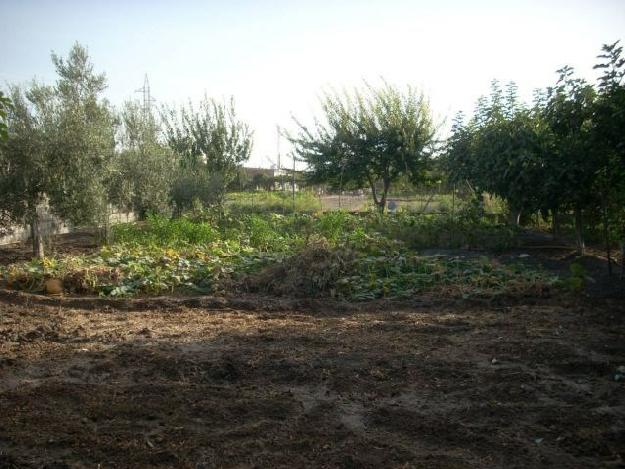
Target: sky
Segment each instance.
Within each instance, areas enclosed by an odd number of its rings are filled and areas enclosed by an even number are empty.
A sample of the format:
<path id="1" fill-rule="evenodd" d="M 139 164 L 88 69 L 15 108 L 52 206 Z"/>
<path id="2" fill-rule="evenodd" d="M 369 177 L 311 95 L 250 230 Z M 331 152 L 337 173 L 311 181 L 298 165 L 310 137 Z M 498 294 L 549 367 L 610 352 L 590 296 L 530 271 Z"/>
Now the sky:
<path id="1" fill-rule="evenodd" d="M 549 86 L 556 78 L 555 70 L 567 64 L 573 66 L 579 75 L 593 82 L 597 76 L 592 67 L 603 43 L 625 40 L 625 0 L 422 1 L 388 0 L 245 1 L 71 0 L 40 1 L 22 0 L 0 0 L 0 87 L 8 83 L 26 83 L 33 78 L 52 84 L 56 76 L 49 56 L 52 51 L 65 56 L 75 41 L 87 46 L 96 70 L 105 72 L 109 83 L 105 95 L 116 107 L 128 99 L 137 99 L 146 73 L 157 105 L 196 101 L 205 95 L 219 99 L 234 96 L 239 116 L 254 129 L 254 149 L 248 166 L 269 166 L 276 163 L 278 146 L 276 126 L 295 131 L 292 115 L 307 123 L 318 113 L 318 99 L 324 89 L 360 86 L 364 80 L 376 84 L 382 79 L 397 86 L 413 85 L 424 91 L 443 130 L 457 111 L 471 112 L 478 97 L 488 93 L 491 80 L 516 81 L 522 97 L 529 99 L 534 88 Z M 288 143 L 281 138 L 282 165 L 290 165 Z"/>

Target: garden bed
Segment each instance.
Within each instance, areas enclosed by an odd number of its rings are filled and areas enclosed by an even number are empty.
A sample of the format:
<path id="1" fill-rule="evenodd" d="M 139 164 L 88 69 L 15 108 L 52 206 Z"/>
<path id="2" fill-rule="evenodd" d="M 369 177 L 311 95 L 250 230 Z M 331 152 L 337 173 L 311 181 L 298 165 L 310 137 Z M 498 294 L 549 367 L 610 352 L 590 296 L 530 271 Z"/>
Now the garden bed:
<path id="1" fill-rule="evenodd" d="M 502 225 L 404 215 L 352 215 L 342 211 L 315 215 L 242 214 L 238 216 L 221 216 L 216 220 L 167 219 L 153 216 L 146 223 L 119 225 L 114 228 L 114 243 L 90 252 L 63 252 L 46 258 L 8 264 L 0 268 L 5 287 L 38 293 L 122 297 L 170 294 L 192 294 L 228 295 L 254 293 L 287 297 L 326 297 L 354 301 L 382 298 L 407 298 L 431 292 L 462 298 L 522 293 L 541 296 L 548 293 L 559 281 L 555 276 L 508 258 L 504 263 L 489 251 L 473 251 L 471 255 L 457 254 L 424 255 L 419 251 L 430 246 L 467 249 L 479 245 L 496 249 L 509 248 L 515 244 L 514 232 Z"/>

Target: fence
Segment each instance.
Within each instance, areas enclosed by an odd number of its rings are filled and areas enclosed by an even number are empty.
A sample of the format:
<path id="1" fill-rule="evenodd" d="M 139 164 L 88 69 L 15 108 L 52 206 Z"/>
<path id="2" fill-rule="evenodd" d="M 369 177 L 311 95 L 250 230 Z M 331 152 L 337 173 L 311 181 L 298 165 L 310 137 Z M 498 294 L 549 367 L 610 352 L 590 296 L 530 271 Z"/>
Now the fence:
<path id="1" fill-rule="evenodd" d="M 271 211 L 279 213 L 327 211 L 332 210 L 345 210 L 353 212 L 360 212 L 370 210 L 373 206 L 373 199 L 370 190 L 346 191 L 332 191 L 322 187 L 310 187 L 305 189 L 296 191 L 282 190 L 263 190 L 229 193 L 226 199 L 226 204 L 241 209 L 252 211 Z M 441 186 L 394 191 L 387 195 L 387 207 L 388 211 L 408 210 L 414 213 L 437 215 L 457 213 L 467 206 L 473 195 L 469 187 L 449 188 Z M 500 216 L 504 210 L 503 202 L 495 198 L 485 197 L 483 211 L 488 216 Z"/>

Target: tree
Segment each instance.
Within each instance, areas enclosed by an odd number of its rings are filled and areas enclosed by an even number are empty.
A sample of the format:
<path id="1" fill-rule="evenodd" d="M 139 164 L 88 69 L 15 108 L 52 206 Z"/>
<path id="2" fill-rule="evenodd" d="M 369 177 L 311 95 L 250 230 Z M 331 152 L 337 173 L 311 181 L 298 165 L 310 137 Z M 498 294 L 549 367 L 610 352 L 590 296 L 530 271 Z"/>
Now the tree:
<path id="1" fill-rule="evenodd" d="M 2 146 L 8 139 L 8 128 L 7 124 L 8 112 L 13 109 L 10 99 L 4 95 L 2 91 L 0 91 L 0 154 L 2 151 Z M 4 211 L 0 205 L 0 236 L 10 232 L 11 226 L 11 218 L 9 213 Z"/>
<path id="2" fill-rule="evenodd" d="M 493 81 L 491 87 L 491 96 L 479 99 L 472 119 L 466 125 L 462 115 L 456 117 L 452 129 L 452 134 L 448 142 L 445 156 L 451 180 L 457 182 L 468 181 L 479 195 L 485 192 L 499 196 L 507 202 L 510 210 L 511 220 L 514 224 L 519 224 L 521 213 L 525 211 L 534 211 L 539 207 L 543 170 L 543 158 L 546 151 L 546 138 L 545 129 L 533 111 L 528 109 L 518 101 L 515 83 L 509 84 L 504 95 L 497 81 Z"/>
<path id="3" fill-rule="evenodd" d="M 51 102 L 47 99 L 51 94 L 51 89 L 33 83 L 27 95 L 19 87 L 12 87 L 10 91 L 13 107 L 8 116 L 8 138 L 6 144 L 0 150 L 0 209 L 6 216 L 5 224 L 17 224 L 24 220 L 30 225 L 34 256 L 43 256 L 43 244 L 39 228 L 39 217 L 38 208 L 45 200 L 45 192 L 50 180 L 46 159 L 49 146 L 51 122 L 52 118 Z"/>
<path id="4" fill-rule="evenodd" d="M 126 102 L 120 114 L 121 126 L 119 136 L 119 151 L 116 155 L 115 170 L 112 177 L 111 192 L 111 200 L 117 207 L 135 212 L 139 218 L 144 218 L 148 212 L 165 213 L 169 211 L 173 184 L 172 176 L 176 171 L 178 163 L 176 156 L 168 147 L 159 141 L 159 126 L 153 114 L 148 112 L 135 102 Z"/>
<path id="5" fill-rule="evenodd" d="M 54 88 L 54 94 L 58 104 L 58 119 L 56 131 L 56 144 L 51 154 L 52 171 L 55 175 L 55 180 L 49 187 L 47 192 L 52 210 L 65 220 L 75 224 L 95 224 L 104 228 L 104 235 L 108 237 L 109 214 L 110 216 L 108 194 L 114 162 L 115 136 L 116 121 L 109 104 L 100 96 L 106 87 L 106 78 L 104 73 L 95 73 L 86 48 L 77 43 L 71 49 L 67 60 L 52 53 L 52 59 L 57 71 L 59 78 Z"/>
<path id="6" fill-rule="evenodd" d="M 564 207 L 573 209 L 575 216 L 575 227 L 577 248 L 580 255 L 584 253 L 585 246 L 583 232 L 583 210 L 595 203 L 596 195 L 594 183 L 598 167 L 597 153 L 592 143 L 593 109 L 596 93 L 592 86 L 581 79 L 575 78 L 573 69 L 567 66 L 559 70 L 559 78 L 555 86 L 547 90 L 547 97 L 543 115 L 553 135 L 554 145 L 553 157 L 549 160 L 546 172 L 559 193 L 561 202 Z"/>
<path id="7" fill-rule="evenodd" d="M 252 190 L 256 190 L 259 188 L 266 191 L 272 191 L 275 186 L 275 178 L 271 176 L 261 173 L 257 173 L 251 178 L 250 186 Z"/>
<path id="8" fill-rule="evenodd" d="M 53 213 L 74 224 L 89 223 L 108 224 L 108 207 L 107 186 L 114 147 L 114 121 L 107 102 L 98 97 L 105 87 L 105 76 L 94 72 L 86 49 L 75 43 L 66 60 L 52 53 L 52 60 L 60 77 L 53 87 L 33 82 L 25 92 L 18 87 L 11 87 L 11 97 L 15 107 L 8 115 L 9 139 L 0 154 L 0 211 L 7 213 L 13 222 L 27 222 L 31 227 L 34 255 L 42 257 L 44 253 L 40 225 L 39 208 L 46 203 Z"/>
<path id="9" fill-rule="evenodd" d="M 169 146 L 179 157 L 180 167 L 174 183 L 173 198 L 178 210 L 190 208 L 195 198 L 206 205 L 222 205 L 226 188 L 236 177 L 239 166 L 250 157 L 252 146 L 252 132 L 246 124 L 237 117 L 233 98 L 225 104 L 205 97 L 201 102 L 197 111 L 190 102 L 186 107 L 163 109 L 165 138 Z"/>
<path id="10" fill-rule="evenodd" d="M 622 269 L 625 274 L 625 137 L 624 133 L 625 125 L 625 85 L 623 81 L 625 77 L 625 59 L 622 55 L 622 48 L 618 41 L 611 44 L 605 44 L 602 48 L 602 52 L 597 58 L 602 60 L 593 68 L 604 71 L 599 79 L 598 94 L 594 107 L 593 146 L 598 154 L 600 170 L 597 175 L 597 186 L 601 201 L 601 208 L 604 231 L 604 240 L 607 252 L 609 273 L 611 273 L 610 250 L 611 225 L 617 225 L 616 236 L 621 240 L 622 260 Z"/>
<path id="11" fill-rule="evenodd" d="M 0 143 L 6 141 L 8 138 L 7 115 L 9 111 L 12 107 L 10 99 L 4 95 L 2 91 L 0 91 Z"/>
<path id="12" fill-rule="evenodd" d="M 374 88 L 368 84 L 363 88 L 340 94 L 335 92 L 327 93 L 320 99 L 324 118 L 315 121 L 314 128 L 310 129 L 295 119 L 298 129 L 296 136 L 288 135 L 289 140 L 293 143 L 296 156 L 309 165 L 306 178 L 309 183 L 327 183 L 334 187 L 370 188 L 374 203 L 381 212 L 385 209 L 387 195 L 392 183 L 406 175 L 415 183 L 423 179 L 432 151 L 436 129 L 427 99 L 410 87 L 405 93 L 386 83 L 381 88 Z"/>

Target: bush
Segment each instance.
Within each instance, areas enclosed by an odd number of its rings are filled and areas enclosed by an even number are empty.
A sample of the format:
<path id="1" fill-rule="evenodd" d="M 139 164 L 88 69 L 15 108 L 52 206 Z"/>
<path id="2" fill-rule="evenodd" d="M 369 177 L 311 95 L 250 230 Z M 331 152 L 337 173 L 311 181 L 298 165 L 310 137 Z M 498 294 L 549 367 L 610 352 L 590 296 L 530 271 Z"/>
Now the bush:
<path id="1" fill-rule="evenodd" d="M 213 242 L 219 238 L 219 232 L 208 223 L 202 222 L 196 222 L 184 217 L 175 219 L 171 219 L 160 215 L 150 214 L 144 224 L 138 224 L 128 223 L 113 226 L 113 234 L 115 242 L 139 245 L 170 246 L 178 247 L 187 245 L 206 244 Z"/>

